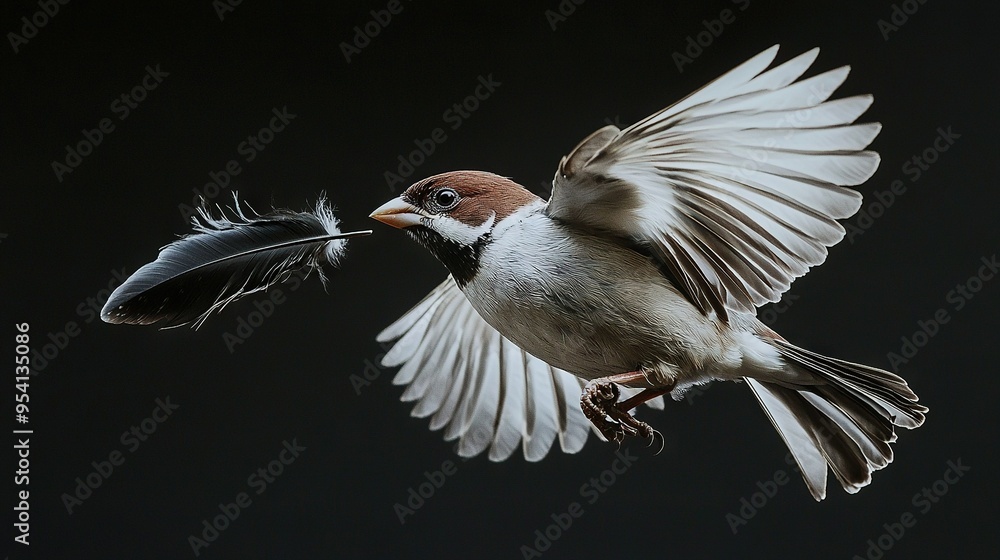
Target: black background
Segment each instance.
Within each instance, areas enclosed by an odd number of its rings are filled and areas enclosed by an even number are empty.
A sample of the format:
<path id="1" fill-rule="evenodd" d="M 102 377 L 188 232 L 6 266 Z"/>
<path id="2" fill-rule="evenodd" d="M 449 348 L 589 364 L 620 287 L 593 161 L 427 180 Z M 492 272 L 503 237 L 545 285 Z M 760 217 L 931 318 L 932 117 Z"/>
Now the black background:
<path id="1" fill-rule="evenodd" d="M 386 4 L 378 1 L 286 5 L 245 1 L 221 20 L 210 3 L 70 2 L 15 53 L 7 40 L 1 48 L 3 136 L 0 215 L 4 361 L 14 356 L 14 323 L 29 322 L 36 350 L 73 320 L 81 331 L 31 381 L 30 547 L 12 544 L 14 558 L 193 558 L 188 538 L 244 490 L 254 501 L 200 556 L 207 558 L 517 558 L 570 502 L 581 501 L 584 511 L 542 557 L 852 558 L 908 511 L 917 521 L 884 555 L 888 558 L 993 557 L 997 549 L 996 318 L 999 287 L 990 281 L 959 311 L 948 299 L 949 290 L 971 278 L 998 249 L 995 130 L 996 10 L 937 0 L 901 3 L 914 14 L 885 40 L 877 22 L 893 16 L 892 2 L 739 3 L 584 2 L 553 30 L 545 15 L 558 1 L 486 7 L 411 2 L 349 63 L 340 48 Z M 881 169 L 862 189 L 866 212 L 896 178 L 907 188 L 864 232 L 832 249 L 826 265 L 792 285 L 790 305 L 771 324 L 791 340 L 819 352 L 888 368 L 889 356 L 941 307 L 950 319 L 900 370 L 931 410 L 924 428 L 900 434 L 895 462 L 857 495 L 846 495 L 832 480 L 828 500 L 816 504 L 783 459 L 787 452 L 745 386 L 720 384 L 663 412 L 642 413 L 665 435 L 666 448 L 659 457 L 633 443 L 638 460 L 592 505 L 580 497 L 580 486 L 613 464 L 615 447 L 592 439 L 577 456 L 554 452 L 541 463 L 457 461 L 448 442 L 410 414 L 388 369 L 357 392 L 350 382 L 383 352 L 373 337 L 445 276 L 441 265 L 403 235 L 365 217 L 393 194 L 382 175 L 437 126 L 449 136 L 406 182 L 449 169 L 491 169 L 540 192 L 562 155 L 608 119 L 627 125 L 677 99 L 776 42 L 779 62 L 817 45 L 823 49 L 811 74 L 849 63 L 853 71 L 837 96 L 873 92 L 876 102 L 863 119 L 884 123 L 873 147 L 883 155 Z M 352 242 L 343 269 L 333 273 L 327 294 L 313 278 L 292 294 L 232 354 L 221 338 L 254 310 L 253 297 L 232 306 L 196 332 L 106 325 L 78 307 L 107 287 L 114 270 L 132 271 L 155 257 L 157 248 L 188 229 L 178 209 L 237 153 L 237 146 L 284 106 L 296 117 L 229 185 L 251 204 L 303 208 L 326 190 L 346 229 L 374 228 L 375 235 Z M 107 116 L 117 125 L 74 171 L 58 181 L 51 164 Z M 458 471 L 401 525 L 393 506 L 450 459 Z M 734 536 L 727 517 L 779 470 L 792 477 Z M 680 72 L 671 56 L 726 8 L 737 18 Z M 62 498 L 116 449 L 126 460 L 69 515 Z M 260 496 L 247 486 L 247 476 L 278 457 L 284 440 L 307 448 Z M 480 75 L 502 84 L 456 131 L 441 119 L 444 110 L 474 92 Z M 133 453 L 119 439 L 167 396 L 180 407 Z M 925 514 L 910 501 L 958 459 L 971 469 Z M 168 75 L 123 121 L 110 103 L 140 83 L 148 64 Z M 902 166 L 933 144 L 940 126 L 961 135 L 915 182 Z M 0 31 L 20 33 L 21 19 L 40 10 L 34 2 L 6 2 Z M 14 430 L 11 372 L 0 394 Z M 12 521 L 13 495 L 3 505 Z"/>

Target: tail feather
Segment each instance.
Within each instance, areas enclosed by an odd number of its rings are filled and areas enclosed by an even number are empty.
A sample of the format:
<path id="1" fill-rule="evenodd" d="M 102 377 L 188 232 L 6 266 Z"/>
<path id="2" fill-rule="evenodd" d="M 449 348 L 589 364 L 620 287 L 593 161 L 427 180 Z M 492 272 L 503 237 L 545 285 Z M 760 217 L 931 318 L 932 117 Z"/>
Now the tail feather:
<path id="1" fill-rule="evenodd" d="M 821 386 L 812 388 L 812 392 L 803 392 L 802 396 L 808 400 L 814 407 L 822 411 L 828 416 L 837 420 L 840 424 L 857 428 L 847 432 L 870 460 L 875 460 L 882 455 L 892 459 L 892 452 L 889 444 L 897 440 L 892 424 L 885 417 L 863 401 L 851 394 L 828 387 Z"/>
<path id="2" fill-rule="evenodd" d="M 761 406 L 790 451 L 812 496 L 818 501 L 825 499 L 828 467 L 828 462 L 820 451 L 817 436 L 814 432 L 813 425 L 802 412 L 803 407 L 796 392 L 778 385 L 766 384 L 751 378 L 745 378 Z"/>
<path id="3" fill-rule="evenodd" d="M 803 367 L 810 372 L 833 384 L 867 399 L 874 400 L 877 405 L 889 413 L 894 425 L 911 429 L 918 427 L 923 423 L 926 407 L 916 404 L 918 399 L 902 378 L 884 370 L 828 357 L 794 346 L 783 340 L 768 340 L 786 360 Z"/>
<path id="4" fill-rule="evenodd" d="M 884 370 L 827 357 L 799 348 L 780 339 L 765 338 L 785 360 L 789 367 L 816 378 L 819 383 L 797 386 L 772 383 L 756 379 L 747 379 L 749 385 L 774 426 L 790 450 L 813 497 L 817 500 L 824 499 L 828 466 L 847 493 L 854 493 L 871 482 L 871 473 L 892 463 L 893 454 L 889 444 L 896 440 L 894 425 L 911 429 L 922 425 L 927 408 L 917 403 L 917 397 L 900 377 Z"/>

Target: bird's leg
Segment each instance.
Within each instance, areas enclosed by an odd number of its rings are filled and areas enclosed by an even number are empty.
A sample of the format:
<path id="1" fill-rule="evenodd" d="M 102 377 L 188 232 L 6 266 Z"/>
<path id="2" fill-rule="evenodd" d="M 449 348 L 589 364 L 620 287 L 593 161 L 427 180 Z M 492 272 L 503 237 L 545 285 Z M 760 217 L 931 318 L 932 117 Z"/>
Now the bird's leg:
<path id="1" fill-rule="evenodd" d="M 599 378 L 588 382 L 581 397 L 581 407 L 585 415 L 609 441 L 622 442 L 627 435 L 653 439 L 659 434 L 646 423 L 638 420 L 628 412 L 635 407 L 656 397 L 671 392 L 673 385 L 652 387 L 643 372 L 636 371 Z M 617 384 L 646 386 L 643 391 L 624 401 L 618 402 L 620 391 Z"/>

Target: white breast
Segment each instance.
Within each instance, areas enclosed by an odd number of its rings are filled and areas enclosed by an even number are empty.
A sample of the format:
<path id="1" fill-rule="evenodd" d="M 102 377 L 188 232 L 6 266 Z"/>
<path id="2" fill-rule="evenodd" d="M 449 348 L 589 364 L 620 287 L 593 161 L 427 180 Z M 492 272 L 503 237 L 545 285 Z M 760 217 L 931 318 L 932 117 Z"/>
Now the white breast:
<path id="1" fill-rule="evenodd" d="M 486 321 L 521 348 L 555 366 L 587 379 L 648 368 L 667 378 L 678 375 L 703 376 L 707 370 L 725 364 L 725 369 L 738 365 L 740 356 L 726 354 L 728 331 L 700 313 L 662 275 L 647 257 L 612 242 L 573 231 L 545 216 L 540 203 L 503 219 L 494 230 L 493 238 L 481 255 L 479 272 L 463 291 Z"/>

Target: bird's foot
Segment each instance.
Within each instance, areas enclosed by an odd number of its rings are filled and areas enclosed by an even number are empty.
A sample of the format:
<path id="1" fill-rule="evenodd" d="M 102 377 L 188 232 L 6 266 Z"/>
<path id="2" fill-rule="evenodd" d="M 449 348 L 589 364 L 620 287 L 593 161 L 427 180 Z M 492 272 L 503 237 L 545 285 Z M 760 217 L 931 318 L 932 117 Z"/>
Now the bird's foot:
<path id="1" fill-rule="evenodd" d="M 648 424 L 635 418 L 629 411 L 635 405 L 628 401 L 619 404 L 620 391 L 617 385 L 613 382 L 605 380 L 592 380 L 585 386 L 581 399 L 581 407 L 585 415 L 603 435 L 608 440 L 620 444 L 628 437 L 637 437 L 650 440 L 651 446 L 658 438 L 661 442 L 661 452 L 663 447 L 663 436 Z"/>

